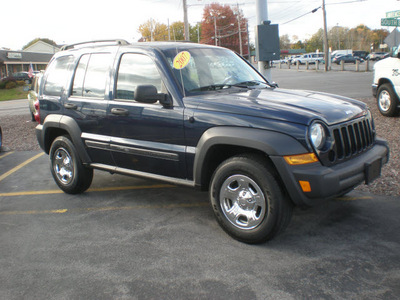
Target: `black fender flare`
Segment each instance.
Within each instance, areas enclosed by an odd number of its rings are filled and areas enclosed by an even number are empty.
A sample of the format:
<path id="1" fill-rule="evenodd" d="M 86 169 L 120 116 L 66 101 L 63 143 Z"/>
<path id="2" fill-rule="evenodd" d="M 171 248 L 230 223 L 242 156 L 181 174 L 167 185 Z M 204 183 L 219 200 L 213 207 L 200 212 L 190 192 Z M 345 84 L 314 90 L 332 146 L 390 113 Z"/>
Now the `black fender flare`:
<path id="1" fill-rule="evenodd" d="M 51 115 L 47 116 L 43 123 L 41 130 L 40 136 L 41 143 L 40 141 L 41 146 L 48 155 L 51 145 L 49 142 L 50 138 L 49 135 L 52 128 L 62 129 L 62 130 L 67 132 L 71 139 L 78 153 L 82 163 L 86 164 L 92 162 L 86 151 L 85 146 L 81 137 L 82 132 L 79 126 L 76 121 L 72 118 L 68 116 L 56 114 Z"/>
<path id="2" fill-rule="evenodd" d="M 261 129 L 237 127 L 214 127 L 204 132 L 199 141 L 196 148 L 196 153 L 194 161 L 194 181 L 196 186 L 202 186 L 202 176 L 205 168 L 204 163 L 207 158 L 207 154 L 212 147 L 218 145 L 226 145 L 239 146 L 254 149 L 262 152 L 269 156 L 281 156 L 307 153 L 309 152 L 300 142 L 293 137 L 281 132 L 271 131 Z"/>

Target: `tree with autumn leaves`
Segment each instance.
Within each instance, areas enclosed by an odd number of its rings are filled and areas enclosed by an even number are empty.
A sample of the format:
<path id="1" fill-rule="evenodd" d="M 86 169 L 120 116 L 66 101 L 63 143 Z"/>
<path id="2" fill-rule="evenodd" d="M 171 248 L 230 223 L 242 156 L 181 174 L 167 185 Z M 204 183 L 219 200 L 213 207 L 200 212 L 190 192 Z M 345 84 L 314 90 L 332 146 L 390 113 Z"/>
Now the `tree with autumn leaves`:
<path id="1" fill-rule="evenodd" d="M 190 41 L 220 46 L 228 48 L 244 55 L 248 55 L 248 50 L 247 19 L 243 17 L 243 12 L 236 7 L 232 8 L 228 5 L 222 5 L 214 3 L 205 6 L 203 14 L 203 19 L 201 23 L 194 26 L 189 25 Z M 184 40 L 184 26 L 183 22 L 175 22 L 168 26 L 151 19 L 139 26 L 138 32 L 142 35 L 140 41 L 180 41 Z M 239 38 L 239 27 L 241 36 Z M 242 52 L 239 46 L 242 45 Z"/>
<path id="2" fill-rule="evenodd" d="M 243 56 L 248 56 L 248 36 L 247 32 L 248 20 L 243 16 L 243 12 L 237 6 L 223 5 L 215 3 L 204 6 L 202 22 L 195 25 L 196 26 L 189 25 L 190 41 L 198 43 L 222 46 L 243 54 Z M 371 47 L 376 51 L 390 32 L 381 29 L 373 30 L 364 25 L 360 25 L 355 28 L 349 29 L 350 28 L 336 26 L 330 29 L 328 33 L 329 46 L 332 50 L 343 49 L 365 50 L 370 51 Z M 138 31 L 142 36 L 140 41 L 184 41 L 184 22 L 174 22 L 170 26 L 150 20 L 140 26 Z M 292 37 L 296 42 L 291 41 L 289 35 L 282 35 L 280 38 L 281 49 L 305 49 L 306 52 L 314 52 L 318 49 L 322 51 L 322 40 L 323 31 L 320 29 L 309 39 L 301 41 L 296 37 Z M 242 53 L 240 50 L 240 43 L 242 46 Z"/>
<path id="3" fill-rule="evenodd" d="M 203 18 L 201 25 L 201 43 L 222 46 L 230 49 L 245 56 L 248 55 L 248 47 L 247 20 L 243 15 L 242 11 L 236 7 L 233 9 L 228 5 L 222 5 L 215 3 L 213 3 L 204 7 Z"/>

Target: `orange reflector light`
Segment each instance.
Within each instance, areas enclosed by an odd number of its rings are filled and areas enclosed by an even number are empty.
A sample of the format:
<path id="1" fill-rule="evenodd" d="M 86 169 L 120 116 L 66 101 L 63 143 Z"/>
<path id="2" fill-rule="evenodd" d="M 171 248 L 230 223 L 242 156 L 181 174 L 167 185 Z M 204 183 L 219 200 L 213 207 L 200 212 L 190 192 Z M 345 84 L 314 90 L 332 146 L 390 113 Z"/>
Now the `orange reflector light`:
<path id="1" fill-rule="evenodd" d="M 285 156 L 284 157 L 285 161 L 290 165 L 298 165 L 311 163 L 318 162 L 318 160 L 317 156 L 313 153 L 307 153 L 305 154 Z"/>
<path id="2" fill-rule="evenodd" d="M 305 192 L 311 192 L 311 187 L 309 182 L 307 181 L 299 181 L 299 183 L 304 193 Z"/>

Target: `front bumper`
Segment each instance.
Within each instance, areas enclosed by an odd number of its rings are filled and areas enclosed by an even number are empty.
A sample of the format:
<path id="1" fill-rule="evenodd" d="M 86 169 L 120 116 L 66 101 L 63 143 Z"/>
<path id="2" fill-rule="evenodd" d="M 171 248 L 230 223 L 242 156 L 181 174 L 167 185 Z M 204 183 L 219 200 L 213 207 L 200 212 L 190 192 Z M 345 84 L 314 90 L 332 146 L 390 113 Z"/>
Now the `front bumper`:
<path id="1" fill-rule="evenodd" d="M 286 163 L 282 157 L 271 157 L 293 202 L 298 205 L 303 206 L 310 206 L 314 205 L 322 200 L 340 196 L 348 192 L 361 183 L 369 183 L 375 178 L 380 176 L 381 167 L 389 161 L 389 148 L 387 142 L 381 139 L 377 139 L 375 145 L 369 150 L 354 158 L 330 167 L 326 167 L 318 163 L 309 164 L 305 165 L 291 166 Z M 303 192 L 300 185 L 299 181 L 308 181 L 311 188 L 311 192 Z"/>
<path id="2" fill-rule="evenodd" d="M 377 95 L 377 93 L 378 85 L 374 84 L 372 84 L 372 94 L 375 98 Z"/>

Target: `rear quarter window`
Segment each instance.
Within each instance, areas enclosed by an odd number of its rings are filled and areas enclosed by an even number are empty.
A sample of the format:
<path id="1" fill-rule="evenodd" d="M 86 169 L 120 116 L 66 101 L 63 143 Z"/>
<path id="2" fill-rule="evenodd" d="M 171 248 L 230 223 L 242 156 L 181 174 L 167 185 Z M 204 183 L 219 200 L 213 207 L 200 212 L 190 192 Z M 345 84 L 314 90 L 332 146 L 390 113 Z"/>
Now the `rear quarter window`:
<path id="1" fill-rule="evenodd" d="M 69 75 L 72 70 L 72 65 L 74 60 L 74 56 L 64 56 L 58 58 L 51 63 L 46 73 L 47 73 L 46 81 L 44 87 L 44 94 L 52 96 L 60 96 L 65 88 Z"/>

